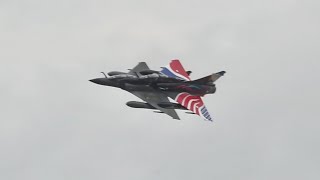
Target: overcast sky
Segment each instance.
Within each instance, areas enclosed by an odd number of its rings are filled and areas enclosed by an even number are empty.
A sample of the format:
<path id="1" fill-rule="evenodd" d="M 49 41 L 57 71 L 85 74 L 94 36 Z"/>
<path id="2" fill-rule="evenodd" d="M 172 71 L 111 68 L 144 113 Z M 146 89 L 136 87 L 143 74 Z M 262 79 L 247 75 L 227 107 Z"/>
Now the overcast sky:
<path id="1" fill-rule="evenodd" d="M 0 180 L 104 180 L 108 179 L 121 180 L 178 180 L 210 180 L 214 179 L 225 180 L 320 179 L 319 83 L 320 0 L 251 0 L 179 1 L 169 0 L 157 1 L 137 0 L 133 1 L 87 0 L 0 0 L 0 144 Z M 180 112 L 181 121 L 173 120 L 168 116 L 147 110 L 131 109 L 124 104 L 128 101 L 138 100 L 135 96 L 118 89 L 100 86 L 89 82 L 92 78 L 101 77 L 100 71 L 126 70 L 133 67 L 140 61 L 145 61 L 154 69 L 167 65 L 171 59 L 179 58 L 186 69 L 194 71 L 190 78 L 195 79 L 224 69 L 228 73 L 217 81 L 217 93 L 203 98 L 214 120 L 214 124 L 197 117 Z"/>

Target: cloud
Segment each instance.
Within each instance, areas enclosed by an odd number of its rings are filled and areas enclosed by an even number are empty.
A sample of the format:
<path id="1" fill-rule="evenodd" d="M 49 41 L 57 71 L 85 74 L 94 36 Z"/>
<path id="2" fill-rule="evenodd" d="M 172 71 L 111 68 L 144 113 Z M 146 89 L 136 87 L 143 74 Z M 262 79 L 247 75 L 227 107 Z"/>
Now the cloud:
<path id="1" fill-rule="evenodd" d="M 315 179 L 320 175 L 316 169 L 319 165 L 318 120 L 318 98 L 319 86 L 316 82 L 319 53 L 317 47 L 320 36 L 316 1 L 196 1 L 158 1 L 41 1 L 32 0 L 28 1 L 2 1 L 0 8 L 1 87 L 0 94 L 2 112 L 0 116 L 0 179 L 181 179 L 305 179 Z M 148 111 L 132 109 L 125 106 L 126 101 L 137 100 L 134 96 L 118 89 L 98 86 L 87 81 L 99 75 L 100 71 L 125 70 L 134 66 L 140 61 L 147 61 L 150 67 L 156 69 L 167 64 L 172 58 L 180 58 L 186 68 L 193 71 L 193 79 L 223 70 L 227 71 L 226 75 L 217 82 L 217 94 L 206 96 L 205 101 L 216 122 L 209 124 L 197 117 L 179 113 L 183 121 L 175 121 L 166 116 Z"/>

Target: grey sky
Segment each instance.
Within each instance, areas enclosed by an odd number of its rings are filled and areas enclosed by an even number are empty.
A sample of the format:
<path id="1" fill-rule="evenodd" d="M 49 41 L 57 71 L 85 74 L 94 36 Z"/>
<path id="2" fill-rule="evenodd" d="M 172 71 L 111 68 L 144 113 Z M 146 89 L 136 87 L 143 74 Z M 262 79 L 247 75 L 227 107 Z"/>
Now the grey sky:
<path id="1" fill-rule="evenodd" d="M 0 98 L 0 180 L 41 180 L 74 179 L 81 180 L 96 179 L 167 180 L 223 179 L 258 180 L 269 179 L 319 179 L 320 156 L 319 129 L 319 60 L 320 24 L 319 1 L 286 0 L 256 1 L 251 0 L 189 1 L 113 1 L 57 0 L 53 1 L 35 0 L 0 0 L 0 75 L 1 79 Z M 157 69 L 175 58 L 179 58 L 187 69 L 193 71 L 192 78 L 198 78 L 224 69 L 228 73 L 217 82 L 217 94 L 205 96 L 206 105 L 214 118 L 215 123 L 208 123 L 198 117 L 180 113 L 181 121 L 176 121 L 165 115 L 157 114 L 147 110 L 137 110 L 124 106 L 127 101 L 139 99 L 126 92 L 93 84 L 87 80 L 100 76 L 99 72 L 132 68 L 140 61 L 146 61 L 151 68 Z"/>

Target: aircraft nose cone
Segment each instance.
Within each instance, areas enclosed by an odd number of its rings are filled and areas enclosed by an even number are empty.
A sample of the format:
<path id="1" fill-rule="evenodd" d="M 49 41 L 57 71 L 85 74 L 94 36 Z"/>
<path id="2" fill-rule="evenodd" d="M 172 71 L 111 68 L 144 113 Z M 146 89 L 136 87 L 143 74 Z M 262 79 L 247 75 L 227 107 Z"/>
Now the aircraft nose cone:
<path id="1" fill-rule="evenodd" d="M 101 84 L 101 82 L 100 78 L 95 78 L 97 79 L 92 79 L 88 81 L 98 84 Z"/>

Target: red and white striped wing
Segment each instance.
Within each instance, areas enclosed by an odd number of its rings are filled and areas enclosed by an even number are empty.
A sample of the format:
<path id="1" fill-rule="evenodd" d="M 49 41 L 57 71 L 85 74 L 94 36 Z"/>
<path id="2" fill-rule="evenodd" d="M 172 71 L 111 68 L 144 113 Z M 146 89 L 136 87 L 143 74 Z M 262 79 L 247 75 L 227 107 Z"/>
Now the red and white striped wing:
<path id="1" fill-rule="evenodd" d="M 183 106 L 191 111 L 209 121 L 212 121 L 212 119 L 206 107 L 205 106 L 203 101 L 201 97 L 199 96 L 195 96 L 191 95 L 188 93 L 182 92 L 184 93 L 180 93 L 176 96 L 175 101 L 176 101 Z"/>

